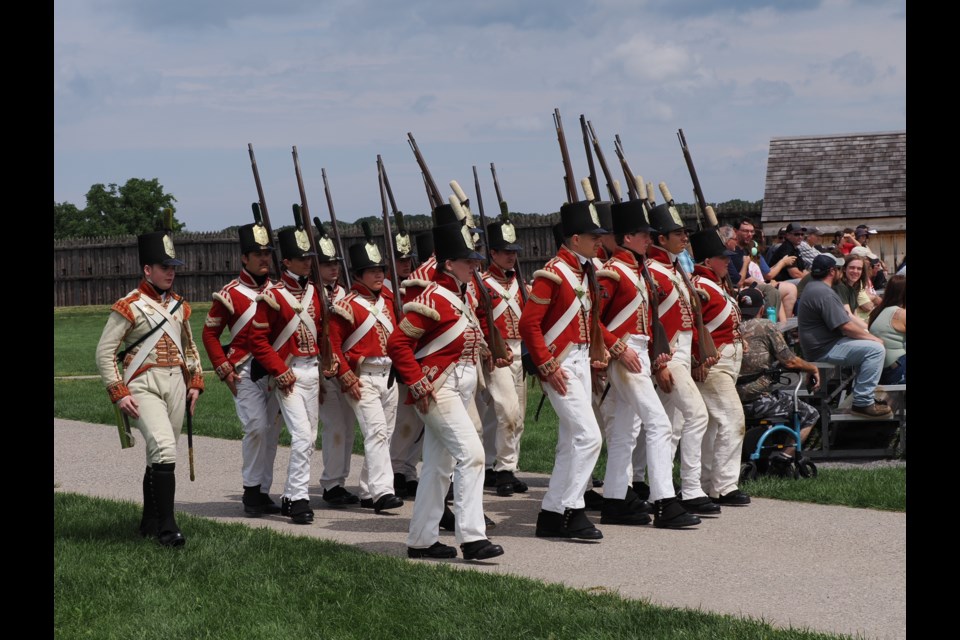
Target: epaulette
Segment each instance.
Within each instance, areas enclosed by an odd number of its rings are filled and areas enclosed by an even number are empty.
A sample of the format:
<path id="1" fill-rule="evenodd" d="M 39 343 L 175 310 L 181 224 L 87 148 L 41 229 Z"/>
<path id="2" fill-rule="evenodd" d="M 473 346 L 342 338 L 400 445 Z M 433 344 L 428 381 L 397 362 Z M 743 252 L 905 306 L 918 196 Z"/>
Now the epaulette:
<path id="1" fill-rule="evenodd" d="M 533 276 L 534 278 L 541 277 L 552 281 L 558 285 L 562 284 L 563 281 L 560 275 L 545 269 L 541 269 L 534 272 Z"/>
<path id="2" fill-rule="evenodd" d="M 404 304 L 403 309 L 404 313 L 414 312 L 431 319 L 438 322 L 441 318 L 439 313 L 434 309 L 422 303 L 414 301 Z"/>
<path id="3" fill-rule="evenodd" d="M 234 314 L 234 308 L 232 302 L 229 295 L 225 295 L 224 292 L 228 289 L 224 288 L 221 292 L 214 292 L 212 295 L 213 300 L 221 303 L 227 310 L 231 315 Z"/>
<path id="4" fill-rule="evenodd" d="M 277 301 L 272 293 L 270 293 L 271 289 L 267 288 L 263 293 L 257 295 L 256 300 L 266 302 L 270 307 L 276 311 L 280 311 L 280 306 L 278 301 Z"/>
<path id="5" fill-rule="evenodd" d="M 401 283 L 401 287 L 405 288 L 411 286 L 415 286 L 420 287 L 425 289 L 433 281 L 412 278 L 405 280 Z"/>
<path id="6" fill-rule="evenodd" d="M 111 310 L 116 312 L 124 317 L 131 323 L 135 322 L 135 317 L 130 307 L 130 305 L 141 297 L 141 292 L 138 290 L 133 290 L 125 296 L 117 301 L 112 305 Z"/>
<path id="7" fill-rule="evenodd" d="M 601 269 L 596 272 L 597 277 L 607 277 L 615 281 L 620 282 L 620 275 L 616 270 Z"/>
<path id="8" fill-rule="evenodd" d="M 352 325 L 355 321 L 353 311 L 349 301 L 356 295 L 352 293 L 346 297 L 334 303 L 331 307 L 334 312 Z"/>

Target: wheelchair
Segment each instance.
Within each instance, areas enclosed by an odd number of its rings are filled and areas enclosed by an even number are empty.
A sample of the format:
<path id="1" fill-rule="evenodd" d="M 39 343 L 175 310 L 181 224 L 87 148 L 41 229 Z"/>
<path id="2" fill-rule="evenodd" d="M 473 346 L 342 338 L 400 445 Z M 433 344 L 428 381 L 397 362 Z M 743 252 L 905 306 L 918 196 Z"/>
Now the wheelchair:
<path id="1" fill-rule="evenodd" d="M 799 399 L 798 395 L 804 376 L 800 375 L 793 389 L 793 409 L 789 414 L 758 418 L 748 418 L 745 432 L 739 481 L 743 483 L 764 475 L 793 478 L 811 478 L 817 476 L 817 467 L 812 461 L 803 457 L 801 438 L 800 414 L 798 408 Z M 741 377 L 737 383 L 745 383 L 763 376 L 776 377 L 779 383 L 786 386 L 792 383 L 782 368 L 776 368 Z M 783 451 L 790 446 L 794 446 L 794 452 L 791 456 Z"/>

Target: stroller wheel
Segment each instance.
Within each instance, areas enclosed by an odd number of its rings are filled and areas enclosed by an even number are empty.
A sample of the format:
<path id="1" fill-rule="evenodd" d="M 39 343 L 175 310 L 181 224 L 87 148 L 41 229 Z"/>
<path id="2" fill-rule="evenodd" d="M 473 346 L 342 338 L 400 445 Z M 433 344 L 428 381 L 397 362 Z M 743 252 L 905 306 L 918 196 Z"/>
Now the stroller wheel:
<path id="1" fill-rule="evenodd" d="M 804 478 L 814 478 L 819 474 L 816 466 L 811 460 L 801 460 L 797 466 L 797 470 L 800 476 Z"/>
<path id="2" fill-rule="evenodd" d="M 739 480 L 740 484 L 749 481 L 756 480 L 758 471 L 755 462 L 751 461 L 742 464 L 740 472 Z"/>

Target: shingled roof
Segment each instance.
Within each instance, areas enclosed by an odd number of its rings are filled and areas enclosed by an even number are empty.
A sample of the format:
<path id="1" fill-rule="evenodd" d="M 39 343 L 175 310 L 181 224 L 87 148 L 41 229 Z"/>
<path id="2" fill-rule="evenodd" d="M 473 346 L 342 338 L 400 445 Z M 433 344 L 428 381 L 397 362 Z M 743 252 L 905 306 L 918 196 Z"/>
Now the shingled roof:
<path id="1" fill-rule="evenodd" d="M 904 229 L 906 212 L 906 131 L 771 138 L 768 159 L 762 214 L 764 226 L 796 221 L 806 223 L 820 223 L 832 226 L 865 223 L 883 230 Z"/>

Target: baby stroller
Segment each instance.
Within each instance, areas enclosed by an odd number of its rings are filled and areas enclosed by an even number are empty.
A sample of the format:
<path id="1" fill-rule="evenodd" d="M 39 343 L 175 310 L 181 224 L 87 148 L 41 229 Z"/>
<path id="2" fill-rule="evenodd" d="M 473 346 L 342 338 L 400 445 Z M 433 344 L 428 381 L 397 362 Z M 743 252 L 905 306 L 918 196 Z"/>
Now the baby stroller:
<path id="1" fill-rule="evenodd" d="M 813 462 L 803 457 L 800 434 L 801 430 L 798 393 L 804 377 L 800 374 L 793 389 L 793 409 L 789 414 L 746 419 L 747 426 L 742 452 L 742 462 L 739 479 L 740 483 L 755 479 L 760 475 L 770 475 L 796 478 L 801 477 L 808 478 L 817 476 L 817 467 Z M 780 367 L 741 377 L 737 383 L 745 383 L 763 376 L 776 376 L 780 384 L 789 385 L 791 380 Z M 791 456 L 783 451 L 790 446 L 796 447 Z"/>

